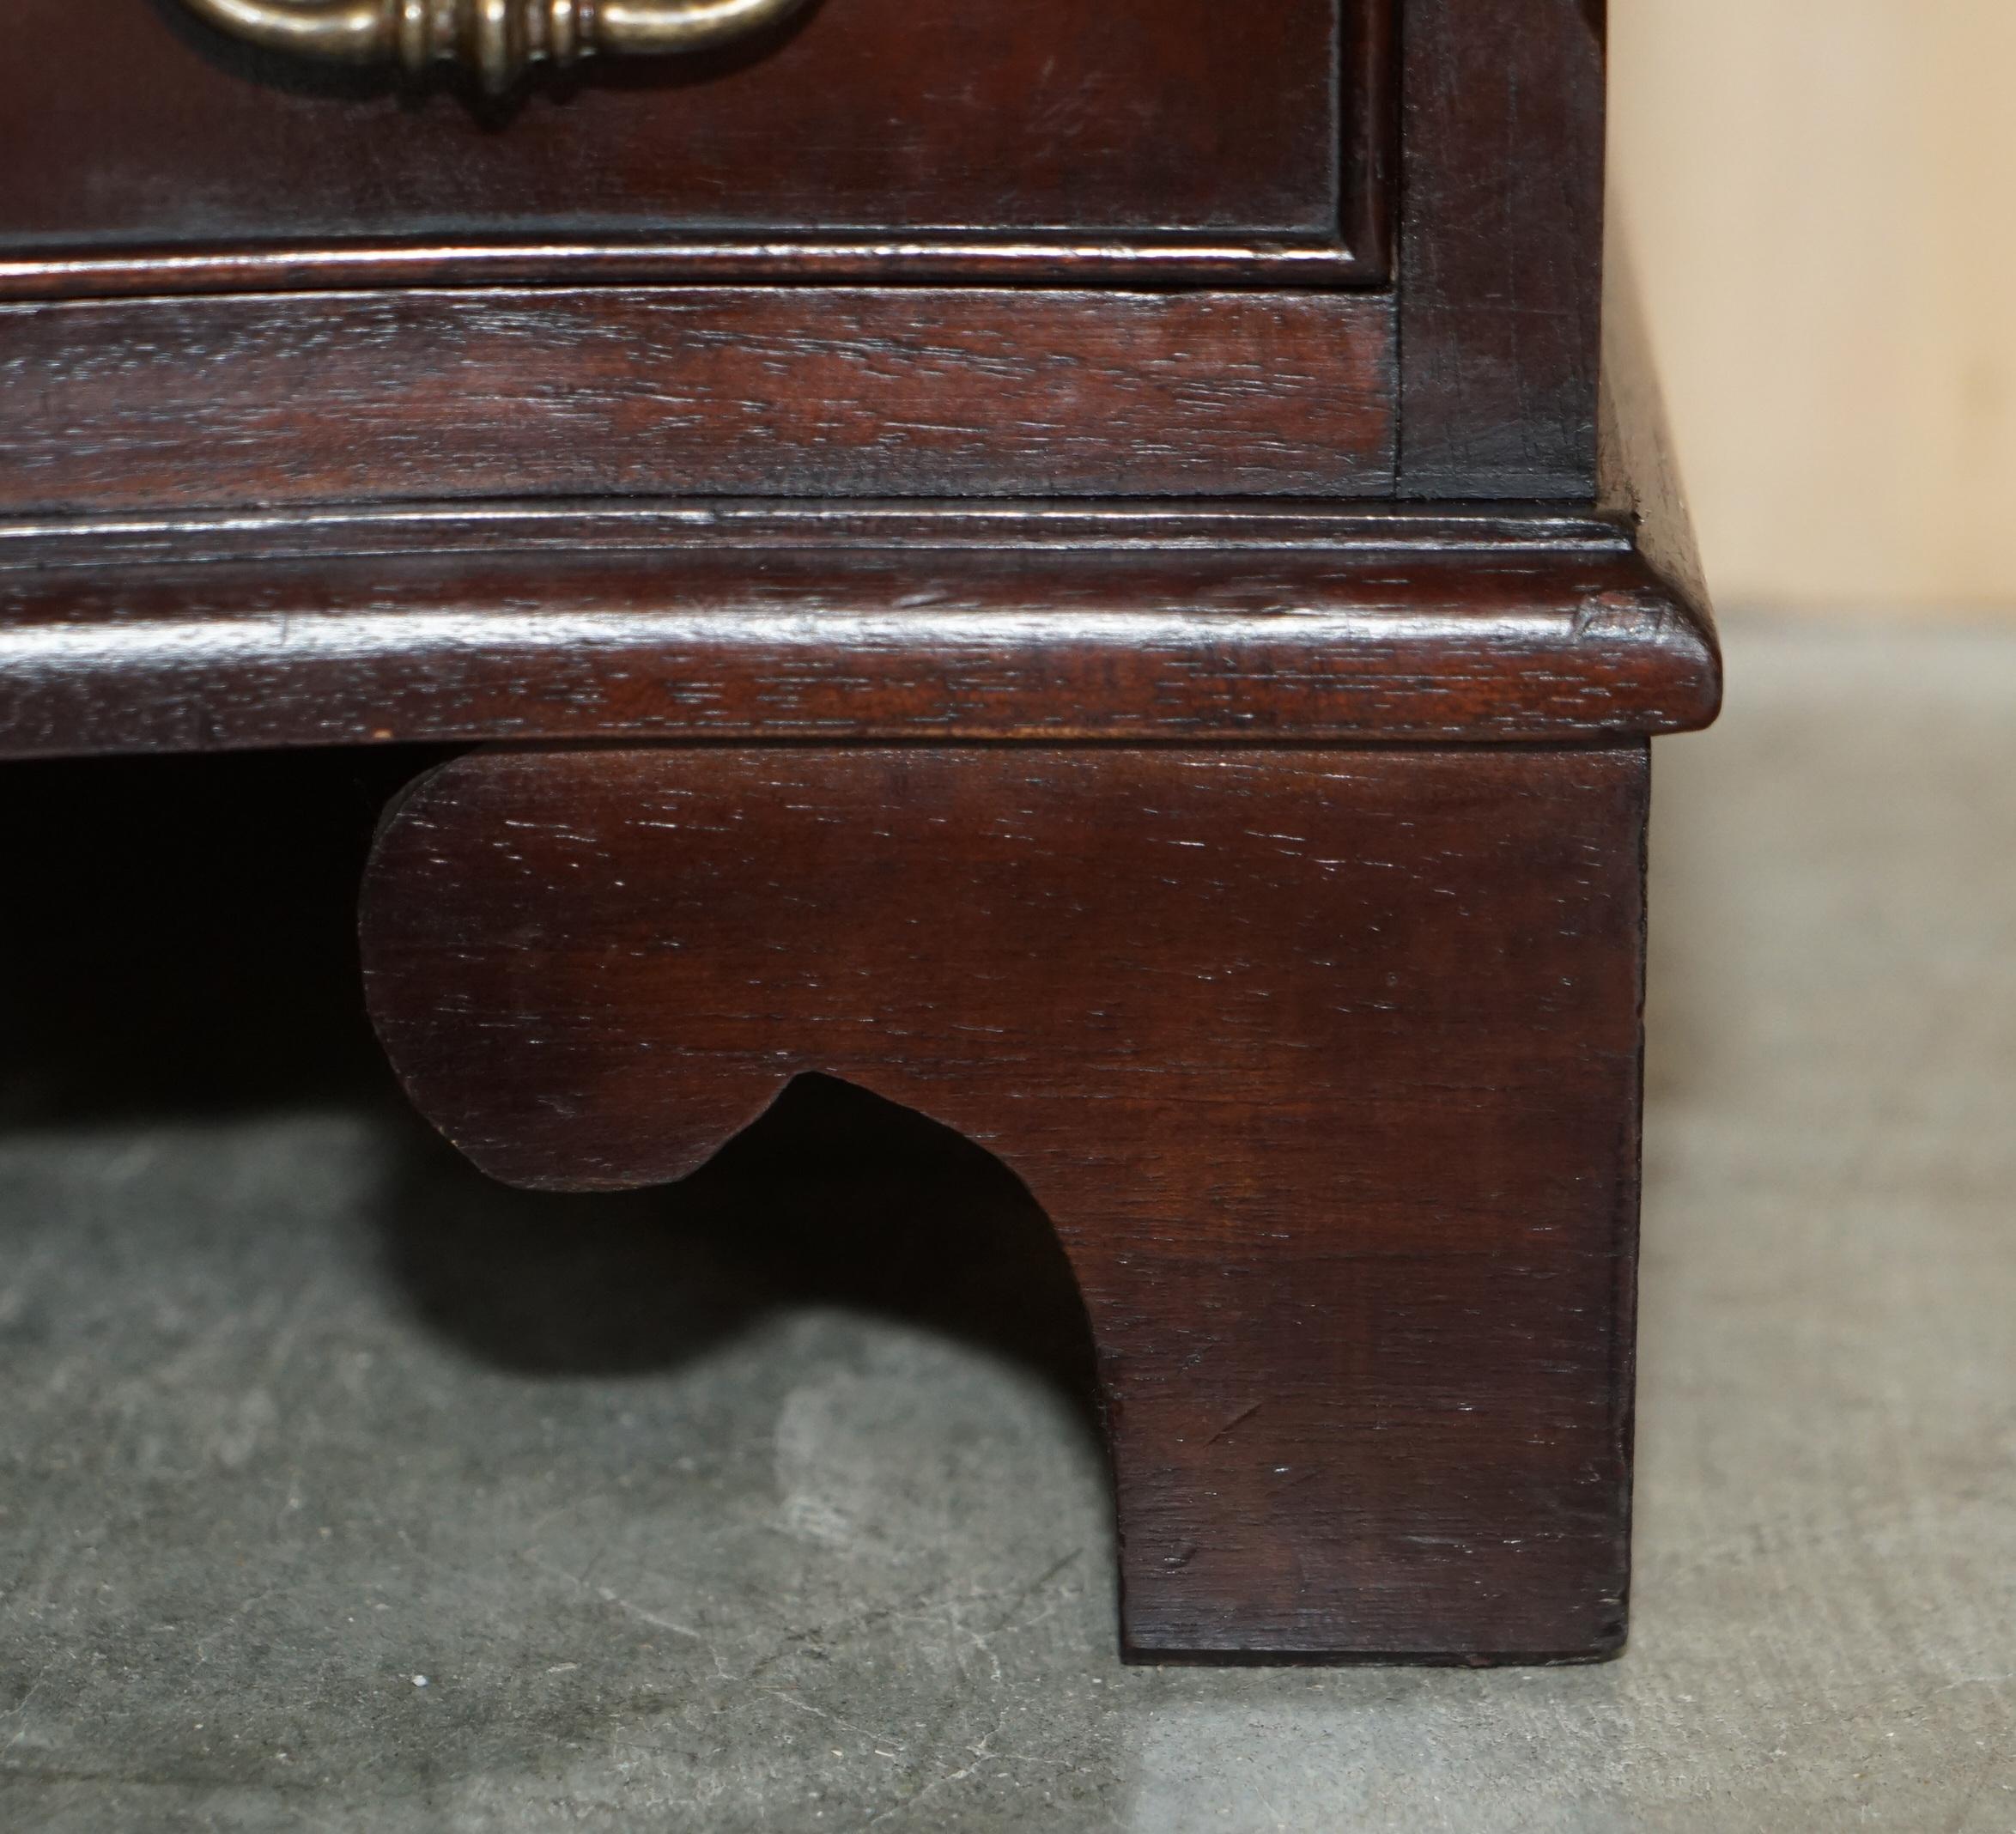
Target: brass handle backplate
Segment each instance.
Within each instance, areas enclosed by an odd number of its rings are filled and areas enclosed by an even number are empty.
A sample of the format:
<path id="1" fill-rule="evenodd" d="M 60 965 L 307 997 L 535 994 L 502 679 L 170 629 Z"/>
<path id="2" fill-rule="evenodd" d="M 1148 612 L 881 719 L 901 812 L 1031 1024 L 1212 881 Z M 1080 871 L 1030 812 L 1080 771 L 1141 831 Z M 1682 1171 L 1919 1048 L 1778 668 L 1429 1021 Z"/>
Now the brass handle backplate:
<path id="1" fill-rule="evenodd" d="M 759 30 L 799 10 L 807 0 L 184 0 L 190 9 L 232 36 L 271 49 L 350 63 L 399 61 L 415 73 L 442 61 L 460 64 L 493 92 L 507 91 L 532 64 L 567 64 L 597 52 L 650 55 L 701 50 Z"/>

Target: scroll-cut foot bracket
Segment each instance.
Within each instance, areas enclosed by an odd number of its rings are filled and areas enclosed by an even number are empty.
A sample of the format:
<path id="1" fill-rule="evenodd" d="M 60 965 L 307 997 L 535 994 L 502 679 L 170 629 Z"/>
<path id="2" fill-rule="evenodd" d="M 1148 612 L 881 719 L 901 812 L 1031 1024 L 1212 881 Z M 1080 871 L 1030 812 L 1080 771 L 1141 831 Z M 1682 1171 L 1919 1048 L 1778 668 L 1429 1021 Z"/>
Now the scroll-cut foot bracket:
<path id="1" fill-rule="evenodd" d="M 475 753 L 422 778 L 386 821 L 365 886 L 364 961 L 373 1018 L 412 1098 L 477 1163 L 507 1182 L 568 1190 L 650 1186 L 693 1171 L 806 1070 L 839 1075 L 956 1127 L 1000 1156 L 1047 1208 L 1076 1270 L 1096 1339 L 1116 1472 L 1126 1650 L 1134 1656 L 1212 1660 L 1590 1658 L 1621 1643 L 1627 1564 L 1646 750 L 1634 743 L 1581 749 L 1311 750 L 783 746 Z"/>

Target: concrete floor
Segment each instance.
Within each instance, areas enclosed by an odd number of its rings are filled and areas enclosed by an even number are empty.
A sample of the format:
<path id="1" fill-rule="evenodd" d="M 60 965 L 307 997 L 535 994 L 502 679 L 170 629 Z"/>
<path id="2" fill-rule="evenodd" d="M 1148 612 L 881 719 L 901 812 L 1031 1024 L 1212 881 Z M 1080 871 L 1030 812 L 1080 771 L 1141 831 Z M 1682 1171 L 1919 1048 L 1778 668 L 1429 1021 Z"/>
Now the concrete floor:
<path id="1" fill-rule="evenodd" d="M 682 1193 L 583 1203 L 489 1187 L 389 1104 L 356 1028 L 328 889 L 283 802 L 309 781 L 230 765 L 65 767 L 15 779 L 11 859 L 39 861 L 7 944 L 18 1019 L 0 1096 L 0 1825 L 10 1830 L 543 1830 L 1544 1831 L 2016 1830 L 2016 639 L 1738 632 L 1726 725 L 1660 749 L 1635 1638 L 1616 1664 L 1559 1671 L 1154 1671 L 1119 1666 L 1102 1470 L 1076 1390 L 1084 1346 L 1046 1229 L 988 1161 L 844 1091 L 815 1090 Z M 381 786 L 350 777 L 316 805 L 355 840 Z"/>

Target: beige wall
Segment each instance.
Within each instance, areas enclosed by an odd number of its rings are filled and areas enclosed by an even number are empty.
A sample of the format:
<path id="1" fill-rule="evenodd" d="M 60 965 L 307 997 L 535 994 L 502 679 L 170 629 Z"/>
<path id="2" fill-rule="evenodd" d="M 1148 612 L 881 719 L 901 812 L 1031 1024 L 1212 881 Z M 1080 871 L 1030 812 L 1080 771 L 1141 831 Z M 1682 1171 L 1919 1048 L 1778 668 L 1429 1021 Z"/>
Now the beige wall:
<path id="1" fill-rule="evenodd" d="M 1895 604 L 2016 608 L 2016 0 L 1612 0 L 1613 191 L 1636 252 L 1711 576 L 1724 604 L 1771 603 L 1814 608 Z"/>

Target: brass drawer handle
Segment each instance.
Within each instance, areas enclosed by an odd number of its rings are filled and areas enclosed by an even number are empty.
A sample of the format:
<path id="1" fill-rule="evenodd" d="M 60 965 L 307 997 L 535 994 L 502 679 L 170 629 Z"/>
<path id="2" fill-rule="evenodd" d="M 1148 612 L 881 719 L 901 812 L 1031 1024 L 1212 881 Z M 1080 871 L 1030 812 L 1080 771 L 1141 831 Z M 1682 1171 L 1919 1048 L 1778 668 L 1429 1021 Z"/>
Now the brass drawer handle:
<path id="1" fill-rule="evenodd" d="M 594 53 L 650 55 L 701 50 L 759 30 L 798 11 L 806 0 L 184 0 L 191 10 L 230 35 L 270 49 L 356 64 L 397 59 L 415 73 L 439 62 L 458 62 L 493 93 L 505 91 L 532 63 L 566 64 Z"/>

